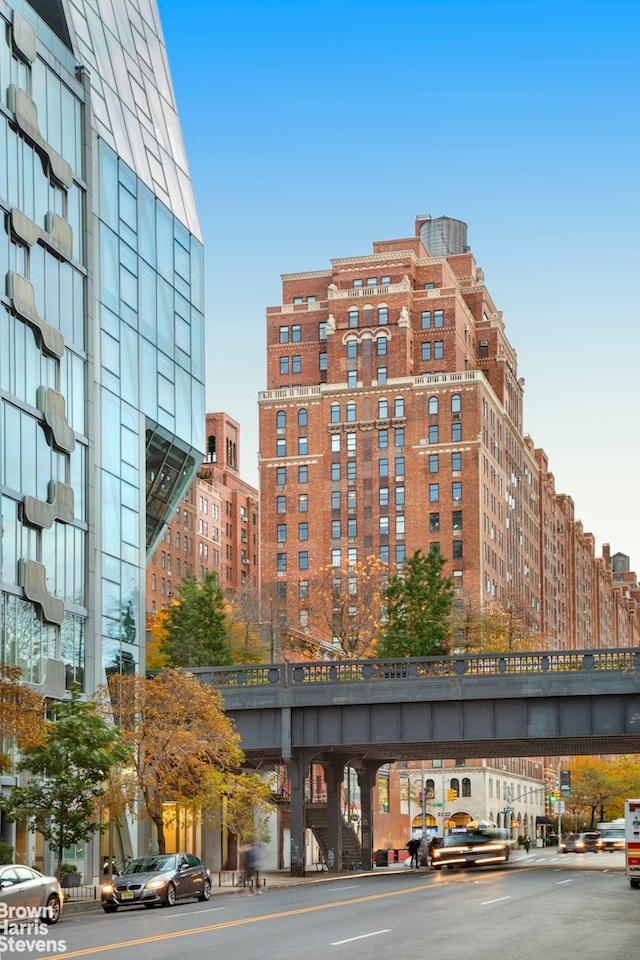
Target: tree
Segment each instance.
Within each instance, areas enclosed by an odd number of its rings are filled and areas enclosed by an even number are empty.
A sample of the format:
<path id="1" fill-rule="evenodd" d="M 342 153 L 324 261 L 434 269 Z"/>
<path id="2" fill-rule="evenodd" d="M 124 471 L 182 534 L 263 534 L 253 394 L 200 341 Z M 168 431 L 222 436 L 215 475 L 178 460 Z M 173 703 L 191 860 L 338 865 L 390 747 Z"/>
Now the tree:
<path id="1" fill-rule="evenodd" d="M 482 609 L 474 608 L 469 602 L 454 600 L 452 620 L 454 643 L 457 651 L 463 653 L 511 653 L 532 651 L 542 649 L 544 642 L 544 637 L 535 621 L 528 614 L 526 604 L 514 595 L 504 595 L 501 600 L 496 601 Z"/>
<path id="2" fill-rule="evenodd" d="M 371 556 L 362 561 L 351 563 L 344 558 L 339 566 L 328 565 L 319 569 L 313 581 L 313 588 L 309 596 L 301 601 L 301 607 L 307 611 L 309 632 L 313 635 L 338 640 L 343 653 L 352 658 L 374 656 L 382 613 L 382 595 L 388 568 L 375 556 Z"/>
<path id="3" fill-rule="evenodd" d="M 29 830 L 40 832 L 57 854 L 56 876 L 60 877 L 64 849 L 77 841 L 89 841 L 96 832 L 105 829 L 101 819 L 100 803 L 106 795 L 109 772 L 112 767 L 126 762 L 129 751 L 119 738 L 118 732 L 97 712 L 95 703 L 80 701 L 78 687 L 73 687 L 71 700 L 56 703 L 54 721 L 46 721 L 46 733 L 42 742 L 25 748 L 17 769 L 30 773 L 30 778 L 26 786 L 14 787 L 2 805 L 10 819 L 29 818 Z"/>
<path id="4" fill-rule="evenodd" d="M 637 758 L 621 757 L 589 757 L 574 757 L 570 765 L 571 773 L 571 797 L 566 800 L 567 811 L 573 819 L 575 828 L 583 826 L 593 829 L 597 822 L 623 815 L 624 799 L 635 791 L 640 774 L 640 764 Z"/>
<path id="5" fill-rule="evenodd" d="M 225 607 L 227 630 L 227 637 L 231 651 L 232 663 L 237 664 L 263 663 L 268 662 L 270 655 L 269 646 L 260 622 L 260 597 L 258 592 L 248 585 L 227 597 Z"/>
<path id="6" fill-rule="evenodd" d="M 101 688 L 100 695 L 104 711 L 111 711 L 121 731 L 122 740 L 131 750 L 131 777 L 122 784 L 132 813 L 136 813 L 136 800 L 142 798 L 138 816 L 148 816 L 156 827 L 159 852 L 164 852 L 168 804 L 179 806 L 207 823 L 224 823 L 235 833 L 246 836 L 263 829 L 267 801 L 270 795 L 269 786 L 257 775 L 240 770 L 244 758 L 237 733 L 223 711 L 220 693 L 210 686 L 204 686 L 189 673 L 168 669 L 152 677 L 113 675 L 107 687 Z"/>
<path id="7" fill-rule="evenodd" d="M 159 652 L 169 667 L 177 668 L 202 667 L 230 664 L 233 660 L 228 639 L 224 596 L 215 574 L 207 573 L 202 581 L 197 580 L 190 572 L 177 587 L 175 602 L 163 611 L 159 644 Z"/>
<path id="8" fill-rule="evenodd" d="M 20 750 L 42 743 L 46 732 L 44 701 L 40 695 L 21 682 L 21 671 L 19 667 L 12 667 L 0 662 L 0 742 L 14 742 Z M 10 768 L 10 757 L 8 753 L 0 752 L 0 774 Z"/>
<path id="9" fill-rule="evenodd" d="M 419 657 L 447 653 L 450 633 L 450 618 L 453 596 L 453 585 L 451 579 L 443 576 L 445 561 L 438 547 L 433 547 L 425 557 L 419 549 L 407 562 L 404 574 L 391 577 L 382 595 L 386 605 L 387 622 L 378 651 L 380 657 Z"/>

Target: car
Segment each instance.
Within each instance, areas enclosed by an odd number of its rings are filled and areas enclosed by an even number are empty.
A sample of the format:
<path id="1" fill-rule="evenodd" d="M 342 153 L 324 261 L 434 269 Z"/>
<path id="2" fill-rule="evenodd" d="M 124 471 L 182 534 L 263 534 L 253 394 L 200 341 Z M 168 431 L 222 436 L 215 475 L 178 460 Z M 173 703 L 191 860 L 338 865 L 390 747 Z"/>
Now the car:
<path id="1" fill-rule="evenodd" d="M 559 846 L 559 851 L 564 854 L 572 852 L 582 853 L 583 852 L 598 852 L 597 842 L 600 838 L 600 833 L 596 831 L 580 833 L 570 833 L 561 840 Z"/>
<path id="2" fill-rule="evenodd" d="M 598 851 L 605 852 L 624 851 L 626 847 L 626 840 L 624 827 L 617 829 L 610 829 L 602 832 L 600 837 L 595 844 Z"/>
<path id="3" fill-rule="evenodd" d="M 482 833 L 468 833 L 444 837 L 442 843 L 432 849 L 432 868 L 439 871 L 444 867 L 450 869 L 490 865 L 508 862 L 510 853 L 510 846 L 508 842 Z"/>
<path id="4" fill-rule="evenodd" d="M 129 863 L 122 873 L 113 877 L 111 881 L 102 886 L 101 901 L 103 910 L 108 913 L 116 912 L 120 907 L 137 906 L 151 907 L 160 906 L 173 906 L 180 899 L 192 898 L 204 902 L 209 900 L 211 895 L 211 875 L 207 866 L 195 855 L 185 852 L 169 854 L 158 854 L 135 859 Z"/>
<path id="5" fill-rule="evenodd" d="M 0 903 L 6 905 L 3 912 L 6 921 L 11 922 L 14 917 L 18 923 L 31 920 L 54 924 L 60 919 L 63 903 L 62 889 L 57 878 L 53 876 L 47 876 L 34 869 L 22 864 L 9 864 L 0 866 Z M 25 917 L 25 907 L 28 912 Z"/>

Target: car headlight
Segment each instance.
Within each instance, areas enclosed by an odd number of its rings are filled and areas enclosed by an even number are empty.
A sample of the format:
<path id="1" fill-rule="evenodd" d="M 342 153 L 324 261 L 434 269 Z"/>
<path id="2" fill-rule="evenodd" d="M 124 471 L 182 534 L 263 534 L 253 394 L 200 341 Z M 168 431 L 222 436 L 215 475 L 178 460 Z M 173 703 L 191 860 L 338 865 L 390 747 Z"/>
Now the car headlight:
<path id="1" fill-rule="evenodd" d="M 114 886 L 111 884 L 106 884 L 102 886 L 102 892 L 105 893 L 113 893 L 114 891 Z"/>
<path id="2" fill-rule="evenodd" d="M 576 849 L 584 849 L 585 844 L 583 843 L 585 842 L 577 842 L 576 845 Z"/>
<path id="3" fill-rule="evenodd" d="M 161 878 L 157 878 L 149 881 L 145 884 L 145 889 L 157 889 L 165 886 L 167 881 Z"/>

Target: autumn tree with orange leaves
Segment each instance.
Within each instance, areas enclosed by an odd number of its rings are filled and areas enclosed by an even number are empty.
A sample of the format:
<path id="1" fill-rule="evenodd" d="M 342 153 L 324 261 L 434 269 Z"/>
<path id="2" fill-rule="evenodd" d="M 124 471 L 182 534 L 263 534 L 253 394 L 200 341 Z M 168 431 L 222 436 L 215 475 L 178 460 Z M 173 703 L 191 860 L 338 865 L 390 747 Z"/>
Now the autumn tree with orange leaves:
<path id="1" fill-rule="evenodd" d="M 328 565 L 320 568 L 315 574 L 309 596 L 301 600 L 301 608 L 306 611 L 308 629 L 311 635 L 331 641 L 337 640 L 344 654 L 351 658 L 374 657 L 382 611 L 382 594 L 389 569 L 374 555 L 363 560 L 352 563 L 345 559 L 338 566 Z"/>
<path id="2" fill-rule="evenodd" d="M 43 742 L 47 728 L 45 718 L 45 706 L 43 698 L 36 692 L 21 682 L 21 669 L 0 663 L 0 742 L 4 741 L 6 745 L 14 744 L 20 749 L 36 746 Z M 0 752 L 0 773 L 10 768 L 10 758 L 8 753 Z"/>
<path id="3" fill-rule="evenodd" d="M 159 853 L 166 852 L 165 829 L 167 822 L 167 804 L 173 804 L 208 825 L 224 823 L 228 829 L 240 836 L 264 836 L 269 787 L 259 776 L 241 769 L 244 758 L 239 737 L 223 710 L 220 693 L 210 686 L 203 685 L 189 673 L 168 669 L 152 677 L 113 674 L 97 694 L 104 712 L 111 715 L 121 734 L 121 742 L 131 748 L 131 761 L 127 768 L 121 771 L 119 787 L 131 811 L 135 813 L 137 799 L 141 797 L 138 816 L 148 816 L 156 827 Z"/>

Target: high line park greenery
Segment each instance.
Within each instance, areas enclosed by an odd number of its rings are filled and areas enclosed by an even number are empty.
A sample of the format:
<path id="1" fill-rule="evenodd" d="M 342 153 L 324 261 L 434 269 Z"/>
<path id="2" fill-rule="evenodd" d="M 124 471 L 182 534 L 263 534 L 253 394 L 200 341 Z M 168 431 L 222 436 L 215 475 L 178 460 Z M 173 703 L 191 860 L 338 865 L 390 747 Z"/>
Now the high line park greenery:
<path id="1" fill-rule="evenodd" d="M 271 793 L 269 785 L 257 774 L 242 769 L 244 758 L 239 737 L 223 710 L 221 694 L 213 688 L 202 684 L 186 671 L 166 669 L 151 677 L 113 674 L 99 692 L 102 711 L 112 715 L 122 742 L 129 751 L 129 765 L 115 780 L 111 794 L 120 796 L 120 807 L 125 806 L 141 819 L 147 815 L 156 828 L 159 853 L 166 852 L 165 828 L 172 820 L 171 808 L 185 812 L 195 821 L 207 825 L 223 825 L 232 832 L 245 838 L 266 839 L 266 823 Z"/>
<path id="2" fill-rule="evenodd" d="M 2 800 L 3 811 L 9 820 L 27 819 L 30 832 L 38 832 L 49 842 L 57 857 L 56 875 L 60 879 L 64 849 L 78 842 L 88 842 L 97 833 L 105 829 L 102 807 L 108 793 L 109 774 L 112 769 L 128 762 L 129 750 L 116 729 L 97 713 L 95 702 L 81 700 L 78 687 L 71 690 L 71 699 L 50 705 L 55 719 L 44 721 L 44 735 L 36 742 L 24 744 L 17 769 L 30 775 L 25 786 L 15 786 Z"/>

